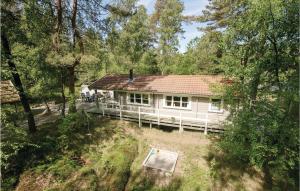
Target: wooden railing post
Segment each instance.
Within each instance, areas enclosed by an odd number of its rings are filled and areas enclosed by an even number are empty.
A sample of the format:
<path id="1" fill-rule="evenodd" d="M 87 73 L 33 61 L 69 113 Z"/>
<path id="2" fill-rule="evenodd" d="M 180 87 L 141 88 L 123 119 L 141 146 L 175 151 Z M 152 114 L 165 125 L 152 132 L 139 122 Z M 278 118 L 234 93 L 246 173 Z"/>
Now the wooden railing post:
<path id="1" fill-rule="evenodd" d="M 121 106 L 120 104 L 119 109 L 120 120 L 122 120 L 122 104 Z"/>
<path id="2" fill-rule="evenodd" d="M 205 124 L 204 134 L 207 135 L 208 121 L 208 113 L 206 113 L 206 117 Z"/>
<path id="3" fill-rule="evenodd" d="M 182 123 L 182 112 L 180 110 L 180 120 L 179 124 L 180 122 L 179 126 L 181 126 L 179 128 L 179 132 L 182 133 L 183 132 Z"/>
<path id="4" fill-rule="evenodd" d="M 158 120 L 158 127 L 160 124 L 160 112 L 158 108 L 158 115 L 157 118 L 158 116 L 157 122 Z"/>
<path id="5" fill-rule="evenodd" d="M 140 107 L 138 107 L 139 121 L 139 127 L 141 127 L 141 118 Z"/>
<path id="6" fill-rule="evenodd" d="M 102 114 L 104 117 L 105 113 L 104 108 L 104 103 L 100 104 L 102 105 Z"/>

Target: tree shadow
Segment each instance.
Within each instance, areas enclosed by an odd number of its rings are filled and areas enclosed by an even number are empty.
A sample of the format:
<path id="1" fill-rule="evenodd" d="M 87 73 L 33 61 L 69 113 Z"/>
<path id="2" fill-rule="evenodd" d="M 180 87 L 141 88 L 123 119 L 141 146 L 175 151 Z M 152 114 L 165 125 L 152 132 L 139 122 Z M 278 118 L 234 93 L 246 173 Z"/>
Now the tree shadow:
<path id="1" fill-rule="evenodd" d="M 209 150 L 208 154 L 205 158 L 210 168 L 210 175 L 212 179 L 212 184 L 213 190 L 221 190 L 225 189 L 234 190 L 244 190 L 249 189 L 249 184 L 254 187 L 249 190 L 258 190 L 256 191 L 264 190 L 263 185 L 263 176 L 260 172 L 253 168 L 246 165 L 241 162 L 231 159 L 229 155 L 221 151 L 217 148 L 216 143 L 220 140 L 216 137 L 209 137 L 214 144 L 209 145 Z M 249 181 L 248 183 L 245 181 Z"/>
<path id="2" fill-rule="evenodd" d="M 162 191 L 172 191 L 179 190 L 182 184 L 182 180 L 180 177 L 169 175 L 159 170 L 148 168 L 143 168 L 130 175 L 130 178 L 125 190 L 128 191 L 143 191 L 147 190 L 158 189 Z"/>

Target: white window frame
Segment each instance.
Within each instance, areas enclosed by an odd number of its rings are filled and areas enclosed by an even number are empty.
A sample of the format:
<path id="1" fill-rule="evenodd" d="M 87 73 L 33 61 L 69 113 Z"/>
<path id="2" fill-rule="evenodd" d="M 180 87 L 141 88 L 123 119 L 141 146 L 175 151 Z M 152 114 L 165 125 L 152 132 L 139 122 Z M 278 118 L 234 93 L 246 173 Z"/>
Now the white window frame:
<path id="1" fill-rule="evenodd" d="M 146 106 L 150 106 L 151 101 L 151 97 L 149 93 L 139 92 L 127 92 L 127 104 L 130 105 L 137 105 Z M 136 100 L 136 94 L 140 94 L 141 96 L 141 103 L 137 103 Z M 143 101 L 143 95 L 147 95 L 148 97 L 148 104 L 144 104 Z M 130 98 L 130 94 L 134 94 L 134 103 L 131 102 Z"/>
<path id="2" fill-rule="evenodd" d="M 192 108 L 192 106 L 191 97 L 186 95 L 170 94 L 164 94 L 163 99 L 163 107 L 166 108 L 176 109 L 187 110 L 191 110 Z M 187 97 L 188 99 L 188 106 L 186 107 L 179 106 L 181 107 L 173 106 L 167 106 L 166 103 L 166 98 L 167 96 L 171 96 L 172 97 L 172 101 L 171 105 L 173 105 L 174 97 L 181 97 L 180 100 L 180 105 L 182 105 L 182 97 Z"/>
<path id="3" fill-rule="evenodd" d="M 209 106 L 208 111 L 214 113 L 223 113 L 224 112 L 223 105 L 224 107 L 224 102 L 223 98 L 213 98 L 213 97 L 209 99 Z M 220 109 L 221 110 L 213 110 L 212 107 L 212 99 L 220 99 L 221 100 Z"/>

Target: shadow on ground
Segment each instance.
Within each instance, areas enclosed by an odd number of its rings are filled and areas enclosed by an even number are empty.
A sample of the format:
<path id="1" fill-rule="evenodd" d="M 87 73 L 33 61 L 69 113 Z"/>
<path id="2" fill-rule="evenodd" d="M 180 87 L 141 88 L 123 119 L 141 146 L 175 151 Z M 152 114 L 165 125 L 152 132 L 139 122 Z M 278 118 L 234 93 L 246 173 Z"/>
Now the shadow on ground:
<path id="1" fill-rule="evenodd" d="M 172 177 L 165 174 L 163 172 L 151 169 L 141 169 L 130 175 L 130 181 L 129 181 L 125 190 L 128 191 L 138 191 L 153 190 L 158 188 L 159 185 L 161 191 L 172 191 L 179 190 L 182 184 L 182 181 L 180 177 Z"/>
<path id="2" fill-rule="evenodd" d="M 209 147 L 209 152 L 206 159 L 210 168 L 210 173 L 212 180 L 212 189 L 215 190 L 251 190 L 260 191 L 264 190 L 263 185 L 263 177 L 262 173 L 256 170 L 236 161 L 229 160 L 226 155 L 217 149 L 216 144 L 219 141 L 217 137 L 210 137 L 212 143 Z"/>

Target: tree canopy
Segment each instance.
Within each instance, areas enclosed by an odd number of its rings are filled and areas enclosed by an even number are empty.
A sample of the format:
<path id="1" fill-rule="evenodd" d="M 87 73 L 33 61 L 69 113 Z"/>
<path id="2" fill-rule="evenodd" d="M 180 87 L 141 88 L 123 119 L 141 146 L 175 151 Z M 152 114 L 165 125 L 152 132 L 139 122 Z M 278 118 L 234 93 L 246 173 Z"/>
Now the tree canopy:
<path id="1" fill-rule="evenodd" d="M 61 115 L 65 117 L 65 111 L 76 114 L 76 99 L 80 96 L 77 91 L 81 84 L 93 81 L 107 74 L 128 73 L 128 69 L 134 69 L 136 74 L 153 74 L 160 75 L 177 74 L 196 75 L 200 74 L 221 75 L 233 82 L 228 86 L 222 88 L 226 104 L 230 106 L 231 114 L 224 125 L 226 130 L 218 143 L 219 150 L 230 160 L 239 162 L 263 170 L 267 189 L 289 190 L 299 187 L 299 87 L 299 2 L 295 0 L 269 0 L 261 1 L 257 0 L 229 1 L 210 0 L 200 16 L 183 16 L 184 4 L 181 0 L 156 0 L 153 13 L 149 14 L 143 5 L 138 5 L 138 0 L 114 0 L 109 2 L 96 0 L 87 1 L 83 0 L 10 0 L 1 2 L 1 80 L 12 80 L 19 93 L 23 109 L 22 113 L 26 116 L 29 132 L 33 134 L 37 131 L 35 120 L 30 104 L 42 103 L 46 105 L 49 111 L 48 103 L 52 101 L 61 105 Z M 16 134 L 16 153 L 23 147 L 37 147 L 26 140 L 28 135 L 25 131 L 17 129 L 10 112 L 4 112 L 0 123 L 5 122 L 3 133 L 9 135 Z M 178 51 L 179 39 L 184 32 L 183 23 L 188 21 L 202 23 L 204 27 L 200 28 L 202 35 L 190 41 L 184 53 Z M 5 161 L 5 166 L 10 167 L 9 161 Z"/>

